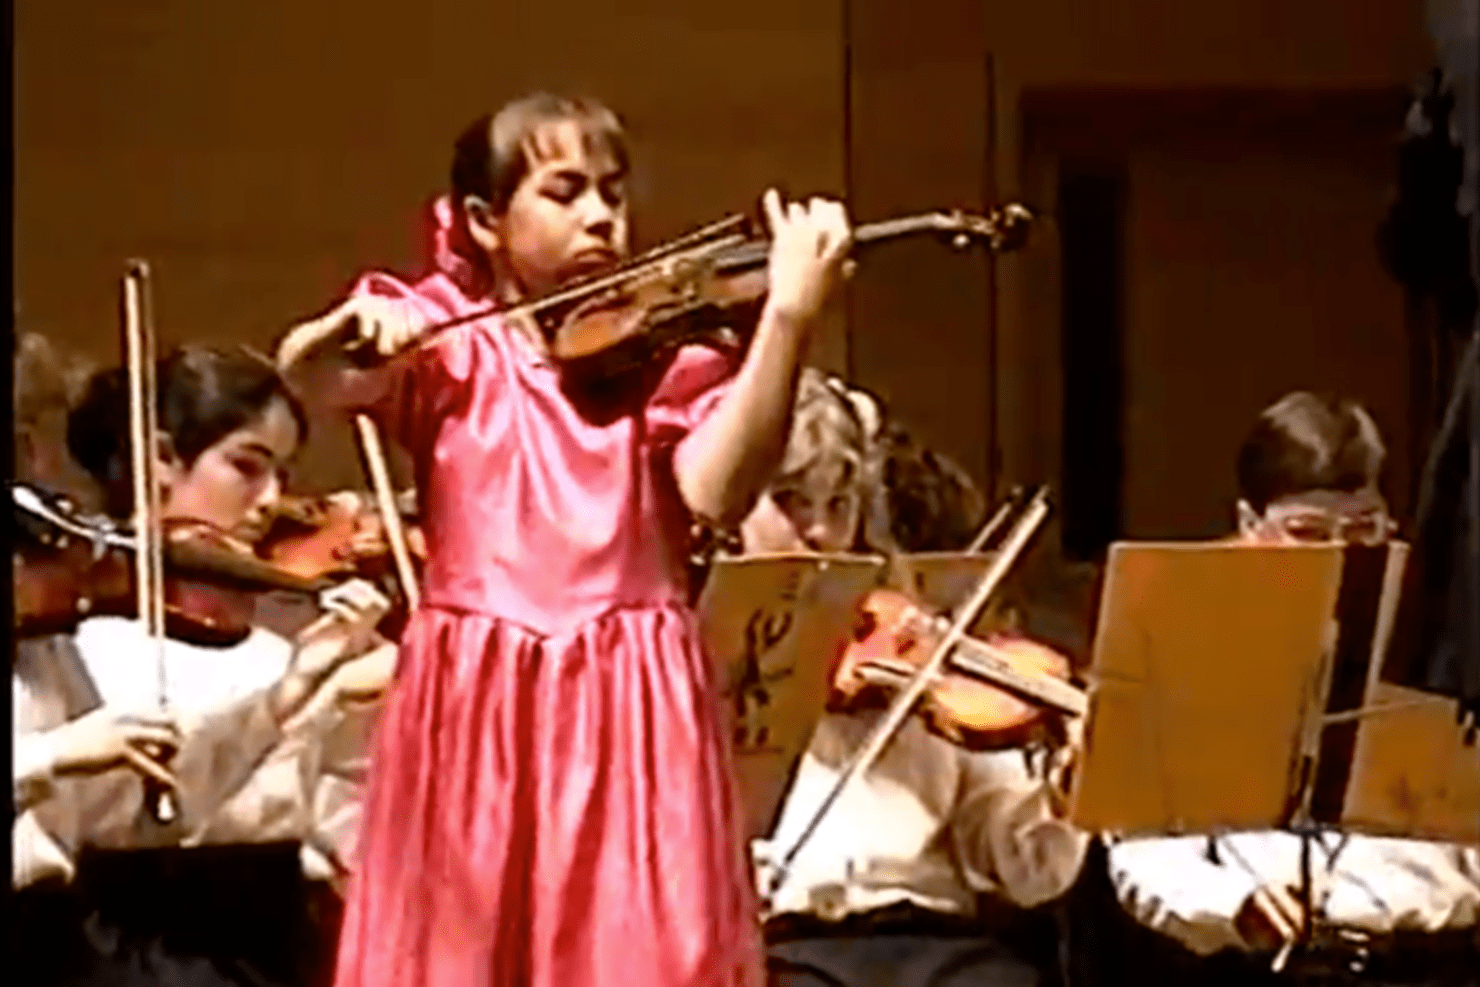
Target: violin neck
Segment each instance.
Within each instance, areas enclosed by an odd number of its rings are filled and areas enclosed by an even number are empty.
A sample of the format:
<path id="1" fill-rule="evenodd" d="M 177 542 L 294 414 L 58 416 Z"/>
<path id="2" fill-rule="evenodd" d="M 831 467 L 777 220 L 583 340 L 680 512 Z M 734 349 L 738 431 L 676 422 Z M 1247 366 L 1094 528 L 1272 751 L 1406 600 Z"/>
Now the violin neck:
<path id="1" fill-rule="evenodd" d="M 852 235 L 854 248 L 893 239 L 941 230 L 940 216 L 933 214 L 922 214 L 865 224 L 854 228 Z M 715 261 L 715 269 L 727 273 L 733 273 L 746 269 L 765 265 L 769 261 L 770 242 L 767 238 L 749 241 L 721 252 Z"/>
<path id="2" fill-rule="evenodd" d="M 1083 716 L 1087 711 L 1087 697 L 1083 691 L 1068 683 L 1047 675 L 1018 668 L 991 645 L 968 636 L 961 639 L 948 659 L 948 666 L 954 670 L 1019 694 L 1031 700 L 1072 716 Z M 908 629 L 920 636 L 939 634 L 949 629 L 949 622 L 932 618 L 919 610 L 908 616 Z"/>
<path id="3" fill-rule="evenodd" d="M 564 286 L 552 294 L 511 306 L 496 303 L 430 326 L 418 345 L 424 345 L 443 330 L 498 314 L 514 320 L 532 320 L 541 324 L 561 312 L 612 293 L 619 293 L 645 274 L 663 272 L 686 263 L 732 276 L 767 265 L 770 252 L 769 238 L 749 235 L 754 226 L 746 216 L 732 216 L 634 257 L 615 270 L 593 275 Z M 993 251 L 1016 249 L 1025 239 L 1025 228 L 1034 215 L 1024 207 L 1014 205 L 985 217 L 943 212 L 924 213 L 856 226 L 851 237 L 855 247 L 928 232 L 948 237 L 958 249 L 976 240 L 988 243 Z"/>

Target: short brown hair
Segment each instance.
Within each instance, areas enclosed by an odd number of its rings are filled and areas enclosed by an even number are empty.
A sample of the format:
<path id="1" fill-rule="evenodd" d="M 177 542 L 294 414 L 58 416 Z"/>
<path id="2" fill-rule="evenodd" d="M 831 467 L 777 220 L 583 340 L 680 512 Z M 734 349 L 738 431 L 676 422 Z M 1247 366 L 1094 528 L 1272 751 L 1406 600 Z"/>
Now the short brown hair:
<path id="1" fill-rule="evenodd" d="M 1238 452 L 1236 468 L 1240 496 L 1256 511 L 1263 512 L 1275 499 L 1314 490 L 1353 492 L 1379 481 L 1386 451 L 1375 421 L 1363 406 L 1350 398 L 1300 391 L 1285 396 L 1263 411 Z"/>

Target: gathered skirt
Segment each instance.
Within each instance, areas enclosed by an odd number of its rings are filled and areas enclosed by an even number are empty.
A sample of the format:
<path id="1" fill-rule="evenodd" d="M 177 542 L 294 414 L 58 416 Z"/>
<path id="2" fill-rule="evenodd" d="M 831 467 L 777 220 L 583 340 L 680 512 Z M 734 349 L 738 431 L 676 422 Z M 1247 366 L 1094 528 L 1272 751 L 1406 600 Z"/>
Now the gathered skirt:
<path id="1" fill-rule="evenodd" d="M 612 984 L 651 987 L 754 987 L 763 981 L 763 961 L 750 867 L 741 848 L 736 791 L 710 668 L 692 614 L 678 607 L 615 610 L 563 636 L 545 636 L 492 616 L 425 607 L 414 616 L 403 635 L 397 680 L 377 731 L 357 863 L 350 886 L 336 970 L 336 987 L 583 987 Z"/>

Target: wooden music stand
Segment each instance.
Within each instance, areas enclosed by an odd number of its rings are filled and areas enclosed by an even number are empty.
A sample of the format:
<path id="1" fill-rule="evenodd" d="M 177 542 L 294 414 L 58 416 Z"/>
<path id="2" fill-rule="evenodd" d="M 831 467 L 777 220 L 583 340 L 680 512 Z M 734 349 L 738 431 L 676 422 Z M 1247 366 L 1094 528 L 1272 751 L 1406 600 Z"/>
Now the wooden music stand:
<path id="1" fill-rule="evenodd" d="M 1319 546 L 1254 546 L 1226 543 L 1119 543 L 1111 548 L 1094 647 L 1085 751 L 1071 791 L 1071 817 L 1084 828 L 1127 835 L 1180 834 L 1329 826 L 1377 834 L 1473 842 L 1480 837 L 1480 749 L 1458 723 L 1456 703 L 1415 695 L 1380 680 L 1407 552 L 1402 544 L 1378 548 Z"/>
<path id="2" fill-rule="evenodd" d="M 799 554 L 760 555 L 715 559 L 697 609 L 727 709 L 744 816 L 746 840 L 765 836 L 773 827 L 798 762 L 823 711 L 835 662 L 852 634 L 860 602 L 878 582 L 885 566 L 882 559 L 871 556 Z"/>
<path id="3" fill-rule="evenodd" d="M 1390 645 L 1400 603 L 1395 587 L 1408 586 L 1405 570 L 1410 556 L 1409 545 L 1395 543 L 1389 556 L 1382 600 L 1377 614 L 1373 654 L 1352 750 L 1351 771 L 1339 809 L 1343 827 L 1370 834 L 1441 840 L 1472 845 L 1480 842 L 1480 749 L 1473 730 L 1461 727 L 1463 712 L 1458 698 L 1431 693 L 1388 681 L 1391 670 Z M 1327 713 L 1327 731 L 1334 732 L 1340 713 Z"/>

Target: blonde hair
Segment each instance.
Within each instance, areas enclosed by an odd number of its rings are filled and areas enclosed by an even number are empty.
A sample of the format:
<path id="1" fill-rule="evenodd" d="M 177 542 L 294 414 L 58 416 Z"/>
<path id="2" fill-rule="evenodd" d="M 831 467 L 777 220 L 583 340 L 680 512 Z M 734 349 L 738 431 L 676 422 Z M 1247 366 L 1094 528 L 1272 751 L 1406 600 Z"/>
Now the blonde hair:
<path id="1" fill-rule="evenodd" d="M 860 550 L 877 552 L 893 557 L 897 550 L 890 532 L 887 495 L 883 483 L 881 450 L 877 442 L 877 429 L 859 407 L 878 407 L 869 396 L 813 368 L 804 368 L 800 376 L 790 435 L 781 465 L 772 484 L 772 488 L 794 481 L 818 465 L 835 461 L 844 465 L 847 485 L 861 497 L 860 519 L 854 547 Z"/>

